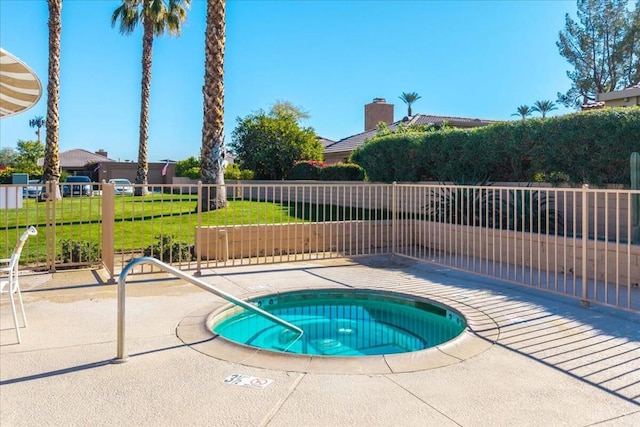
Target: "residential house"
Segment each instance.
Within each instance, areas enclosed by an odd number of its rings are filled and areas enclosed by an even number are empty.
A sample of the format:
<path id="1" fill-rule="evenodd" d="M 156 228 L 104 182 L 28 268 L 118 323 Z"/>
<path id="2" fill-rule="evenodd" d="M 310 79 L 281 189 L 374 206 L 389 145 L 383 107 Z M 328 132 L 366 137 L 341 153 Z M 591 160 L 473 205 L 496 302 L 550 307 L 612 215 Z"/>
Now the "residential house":
<path id="1" fill-rule="evenodd" d="M 640 83 L 621 90 L 596 94 L 596 101 L 582 105 L 582 110 L 588 110 L 606 107 L 615 107 L 640 106 Z"/>
<path id="2" fill-rule="evenodd" d="M 112 162 L 115 160 L 108 158 L 108 153 L 102 150 L 100 150 L 94 153 L 83 149 L 74 149 L 58 153 L 61 172 L 71 175 L 78 175 L 91 176 L 92 168 L 94 168 L 98 165 L 105 162 Z M 43 166 L 44 162 L 44 158 L 39 158 L 37 162 L 38 166 Z"/>
<path id="3" fill-rule="evenodd" d="M 107 152 L 103 150 L 99 150 L 95 153 L 82 149 L 73 149 L 59 153 L 60 165 L 61 170 L 67 174 L 89 176 L 93 182 L 107 181 L 116 178 L 125 178 L 135 183 L 137 171 L 137 162 L 122 162 L 109 158 Z M 170 183 L 175 173 L 175 163 L 159 162 L 148 162 L 148 184 L 159 184 Z M 40 158 L 36 163 L 41 167 L 44 163 L 44 159 Z"/>
<path id="4" fill-rule="evenodd" d="M 460 128 L 471 128 L 483 126 L 496 122 L 497 121 L 473 118 L 469 118 L 420 114 L 416 114 L 398 121 L 394 121 L 394 105 L 386 103 L 385 98 L 375 98 L 373 102 L 364 106 L 364 132 L 344 138 L 325 147 L 324 156 L 324 163 L 333 164 L 341 162 L 346 162 L 353 150 L 361 146 L 368 140 L 374 137 L 377 133 L 377 125 L 381 122 L 385 123 L 391 131 L 395 130 L 401 123 L 407 126 L 421 125 L 440 126 L 446 124 L 453 127 Z"/>

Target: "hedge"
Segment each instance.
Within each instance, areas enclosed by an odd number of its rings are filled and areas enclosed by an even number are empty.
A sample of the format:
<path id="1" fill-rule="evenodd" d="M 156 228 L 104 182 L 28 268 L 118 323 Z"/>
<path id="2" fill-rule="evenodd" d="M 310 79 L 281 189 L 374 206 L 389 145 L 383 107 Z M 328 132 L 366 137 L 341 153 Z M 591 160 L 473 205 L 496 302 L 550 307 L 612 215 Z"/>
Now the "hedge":
<path id="1" fill-rule="evenodd" d="M 320 179 L 324 181 L 365 181 L 365 172 L 363 168 L 357 164 L 347 163 L 337 163 L 339 164 L 329 165 L 321 170 Z"/>
<path id="2" fill-rule="evenodd" d="M 420 180 L 465 182 L 480 181 L 530 182 L 541 179 L 552 182 L 566 181 L 572 184 L 629 184 L 629 159 L 632 151 L 640 151 L 640 107 L 627 107 L 596 110 L 543 119 L 531 119 L 496 123 L 485 127 L 469 129 L 446 129 L 422 133 L 394 134 L 374 138 L 352 153 L 350 160 L 362 166 L 370 180 L 383 182 Z"/>
<path id="3" fill-rule="evenodd" d="M 354 164 L 341 163 L 329 165 L 319 161 L 300 161 L 295 164 L 287 179 L 290 180 L 311 180 L 334 181 L 365 181 L 365 171 L 361 166 Z"/>
<path id="4" fill-rule="evenodd" d="M 289 174 L 287 179 L 292 180 L 319 180 L 321 173 L 322 169 L 327 166 L 323 162 L 317 161 L 299 161 L 294 165 Z"/>

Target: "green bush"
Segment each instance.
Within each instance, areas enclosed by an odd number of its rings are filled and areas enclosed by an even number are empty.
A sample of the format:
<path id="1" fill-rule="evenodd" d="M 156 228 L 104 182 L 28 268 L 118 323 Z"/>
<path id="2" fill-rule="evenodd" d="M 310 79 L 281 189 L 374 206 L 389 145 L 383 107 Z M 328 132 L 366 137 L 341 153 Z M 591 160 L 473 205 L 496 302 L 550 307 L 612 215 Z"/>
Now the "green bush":
<path id="1" fill-rule="evenodd" d="M 178 161 L 176 165 L 176 176 L 181 177 L 186 177 L 195 180 L 199 180 L 201 177 L 200 159 L 192 156 L 184 160 Z M 226 166 L 224 173 L 224 178 L 227 180 L 249 180 L 253 179 L 254 173 L 249 170 L 241 170 L 238 164 L 234 163 L 231 163 Z"/>
<path id="2" fill-rule="evenodd" d="M 423 172 L 422 161 L 420 154 L 421 140 L 425 134 L 419 133 L 393 134 L 380 137 L 369 141 L 352 153 L 349 161 L 359 165 L 365 170 L 368 177 L 371 181 L 383 182 L 402 181 L 418 181 Z"/>
<path id="3" fill-rule="evenodd" d="M 536 190 L 524 189 L 519 188 L 517 189 L 509 190 L 508 195 L 502 202 L 502 228 L 510 230 L 540 233 L 559 234 L 564 234 L 564 216 L 558 208 L 553 194 Z"/>
<path id="4" fill-rule="evenodd" d="M 15 170 L 15 169 L 9 166 L 10 167 L 6 167 L 6 169 L 0 169 L 0 184 L 11 184 L 12 182 L 12 174 L 18 171 Z"/>
<path id="5" fill-rule="evenodd" d="M 187 177 L 191 179 L 200 179 L 200 158 L 192 156 L 184 160 L 181 160 L 176 163 L 175 175 L 178 177 Z"/>
<path id="6" fill-rule="evenodd" d="M 360 166 L 353 163 L 339 163 L 334 165 L 330 165 L 322 169 L 320 175 L 321 180 L 326 181 L 365 181 L 365 170 Z"/>
<path id="7" fill-rule="evenodd" d="M 199 180 L 200 178 L 200 167 L 198 166 L 199 167 L 194 167 L 182 171 L 181 177 L 186 177 L 195 180 Z"/>
<path id="8" fill-rule="evenodd" d="M 463 225 L 469 225 L 508 230 L 564 235 L 564 216 L 557 207 L 554 195 L 548 192 L 542 192 L 528 187 L 505 190 L 495 190 L 484 188 L 488 185 L 485 181 L 469 185 L 457 185 L 432 189 L 427 200 L 426 212 L 430 221 Z"/>
<path id="9" fill-rule="evenodd" d="M 189 261 L 193 260 L 193 248 L 186 243 L 185 242 L 177 241 L 175 235 L 160 235 L 155 238 L 159 241 L 144 249 L 144 256 L 148 256 L 156 258 L 166 263 Z"/>
<path id="10" fill-rule="evenodd" d="M 295 163 L 288 176 L 288 180 L 320 180 L 322 171 L 326 166 L 326 164 L 322 162 L 318 161 L 300 161 Z"/>
<path id="11" fill-rule="evenodd" d="M 62 262 L 67 263 L 94 262 L 100 261 L 101 257 L 100 250 L 98 244 L 94 242 L 84 241 L 77 241 L 68 239 L 64 239 L 60 241 L 61 249 Z"/>
<path id="12" fill-rule="evenodd" d="M 446 129 L 421 133 L 403 134 L 393 134 L 374 138 L 352 153 L 351 160 L 365 168 L 369 180 L 382 182 L 428 180 L 433 181 L 453 181 L 463 177 L 485 177 L 492 181 L 521 182 L 530 182 L 545 178 L 553 183 L 568 182 L 574 184 L 588 183 L 593 185 L 614 184 L 629 184 L 629 157 L 632 151 L 640 151 L 640 107 L 624 107 L 581 112 L 552 118 L 521 120 L 497 123 L 485 127 L 469 129 Z"/>
<path id="13" fill-rule="evenodd" d="M 227 165 L 224 172 L 224 179 L 227 180 L 239 180 L 240 178 L 240 169 L 238 164 L 233 163 Z"/>
<path id="14" fill-rule="evenodd" d="M 226 166 L 225 170 L 224 175 L 225 180 L 252 180 L 254 176 L 253 171 L 245 169 L 240 169 L 239 165 L 235 163 L 231 163 Z"/>
<path id="15" fill-rule="evenodd" d="M 255 176 L 255 174 L 252 170 L 246 169 L 241 169 L 240 172 L 240 180 L 253 180 Z"/>

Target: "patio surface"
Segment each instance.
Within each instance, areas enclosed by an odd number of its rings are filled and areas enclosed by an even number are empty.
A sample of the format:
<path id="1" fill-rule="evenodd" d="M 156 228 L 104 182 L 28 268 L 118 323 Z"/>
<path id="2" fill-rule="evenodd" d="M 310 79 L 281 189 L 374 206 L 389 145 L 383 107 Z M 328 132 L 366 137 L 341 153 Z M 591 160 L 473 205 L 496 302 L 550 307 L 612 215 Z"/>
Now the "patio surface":
<path id="1" fill-rule="evenodd" d="M 403 258 L 379 256 L 371 257 L 235 267 L 203 271 L 202 280 L 238 297 L 305 288 L 373 288 L 418 295 L 450 304 L 464 314 L 471 324 L 464 338 L 438 348 L 396 358 L 379 357 L 354 361 L 267 354 L 230 347 L 214 349 L 203 320 L 221 303 L 219 298 L 166 273 L 130 274 L 127 282 L 125 364 L 110 363 L 116 355 L 117 286 L 106 282 L 107 274 L 101 270 L 85 270 L 40 274 L 22 274 L 21 281 L 29 325 L 21 330 L 23 343 L 17 345 L 6 294 L 2 299 L 0 318 L 0 424 L 4 426 L 111 426 L 115 425 L 182 426 L 515 426 L 531 425 L 548 426 L 640 426 L 640 316 L 603 307 L 581 308 L 578 301 Z M 261 389 L 224 382 L 233 375 L 246 375 L 270 383 Z"/>

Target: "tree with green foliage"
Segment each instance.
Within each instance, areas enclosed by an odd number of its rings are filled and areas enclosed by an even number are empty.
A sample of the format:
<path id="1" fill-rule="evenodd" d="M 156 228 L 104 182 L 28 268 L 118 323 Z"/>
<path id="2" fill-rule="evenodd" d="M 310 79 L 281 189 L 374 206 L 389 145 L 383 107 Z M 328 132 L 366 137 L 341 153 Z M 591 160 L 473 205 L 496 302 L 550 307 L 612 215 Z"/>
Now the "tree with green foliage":
<path id="1" fill-rule="evenodd" d="M 29 122 L 29 126 L 36 129 L 37 140 L 40 142 L 41 140 L 41 129 L 44 125 L 45 127 L 46 122 L 43 116 L 36 116 L 36 117 L 30 120 Z"/>
<path id="2" fill-rule="evenodd" d="M 542 116 L 543 120 L 545 118 L 547 113 L 553 110 L 556 110 L 557 108 L 554 102 L 549 100 L 544 100 L 542 101 L 536 101 L 532 107 L 530 108 L 534 112 L 539 112 Z"/>
<path id="3" fill-rule="evenodd" d="M 145 185 L 136 187 L 136 191 L 144 195 L 148 194 L 147 184 L 148 180 L 148 135 L 152 56 L 154 38 L 168 32 L 171 37 L 180 35 L 182 23 L 186 20 L 186 9 L 190 4 L 191 0 L 122 0 L 122 4 L 113 12 L 111 19 L 112 28 L 119 22 L 120 34 L 130 35 L 141 23 L 143 30 L 141 97 L 141 108 L 140 115 L 138 165 L 135 183 Z"/>
<path id="4" fill-rule="evenodd" d="M 41 167 L 37 165 L 37 160 L 44 157 L 45 153 L 45 147 L 40 141 L 29 141 L 19 140 L 16 147 L 17 155 L 13 164 L 17 172 L 26 173 L 35 176 L 42 176 L 43 171 Z"/>
<path id="5" fill-rule="evenodd" d="M 623 44 L 625 61 L 623 67 L 623 73 L 627 82 L 636 83 L 636 84 L 640 83 L 640 0 L 637 0 L 635 7 L 635 11 L 631 13 L 630 28 L 627 32 Z"/>
<path id="6" fill-rule="evenodd" d="M 296 161 L 307 160 L 322 160 L 323 148 L 317 137 L 313 128 L 300 126 L 299 121 L 301 111 L 296 107 L 291 110 L 282 106 L 291 104 L 279 102 L 274 105 L 268 113 L 262 110 L 243 118 L 237 117 L 237 125 L 232 134 L 231 148 L 236 154 L 241 167 L 254 171 L 257 179 L 264 179 L 279 180 L 287 178 Z"/>
<path id="7" fill-rule="evenodd" d="M 14 166 L 16 160 L 18 156 L 18 154 L 14 148 L 10 147 L 6 147 L 4 148 L 0 148 L 0 166 L 8 166 L 6 167 Z"/>
<path id="8" fill-rule="evenodd" d="M 527 105 L 522 105 L 517 108 L 517 112 L 512 114 L 512 116 L 520 116 L 522 120 L 524 120 L 534 112 L 535 110 L 531 107 Z"/>
<path id="9" fill-rule="evenodd" d="M 571 88 L 564 94 L 558 92 L 558 101 L 568 107 L 580 108 L 580 106 L 596 100 L 596 94 L 619 90 L 640 82 L 640 0 L 636 2 L 635 10 L 629 9 L 629 0 L 577 0 L 577 23 L 567 14 L 565 20 L 565 29 L 559 33 L 559 39 L 556 44 L 560 53 L 574 69 L 566 73 L 572 82 Z"/>
<path id="10" fill-rule="evenodd" d="M 271 109 L 271 113 L 277 116 L 290 116 L 294 117 L 297 121 L 309 119 L 310 117 L 309 113 L 298 106 L 294 106 L 290 101 L 283 100 L 279 100 L 274 103 Z"/>
<path id="11" fill-rule="evenodd" d="M 399 98 L 407 105 L 408 109 L 408 111 L 407 116 L 411 117 L 412 115 L 412 106 L 417 100 L 421 98 L 421 96 L 417 93 L 416 92 L 406 93 L 403 92 L 401 96 Z"/>

